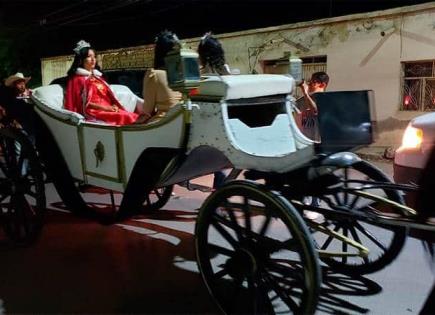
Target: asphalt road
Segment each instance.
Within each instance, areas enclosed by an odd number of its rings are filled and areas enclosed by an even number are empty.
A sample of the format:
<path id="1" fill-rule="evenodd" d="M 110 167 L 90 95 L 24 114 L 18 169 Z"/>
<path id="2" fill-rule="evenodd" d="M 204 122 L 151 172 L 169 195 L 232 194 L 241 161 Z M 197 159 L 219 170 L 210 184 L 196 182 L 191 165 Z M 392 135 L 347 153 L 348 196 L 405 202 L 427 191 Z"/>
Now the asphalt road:
<path id="1" fill-rule="evenodd" d="M 107 226 L 85 219 L 75 217 L 63 208 L 58 196 L 51 185 L 47 185 L 48 213 L 42 236 L 32 247 L 12 248 L 6 243 L 0 243 L 2 258 L 0 262 L 0 297 L 2 304 L 0 313 L 126 313 L 181 314 L 219 314 L 218 310 L 210 297 L 198 271 L 196 263 L 193 234 L 197 210 L 208 194 L 197 191 L 191 192 L 181 187 L 176 187 L 175 194 L 164 208 L 155 214 L 139 216 L 121 223 Z M 434 279 L 420 241 L 409 238 L 400 256 L 388 267 L 376 273 L 362 277 L 350 277 L 336 273 L 325 274 L 318 314 L 417 314 L 429 291 Z M 109 197 L 87 193 L 88 200 L 109 203 Z M 379 166 L 391 174 L 391 164 L 375 163 Z M 211 184 L 211 176 L 200 179 L 200 183 Z M 118 202 L 121 195 L 115 195 Z"/>

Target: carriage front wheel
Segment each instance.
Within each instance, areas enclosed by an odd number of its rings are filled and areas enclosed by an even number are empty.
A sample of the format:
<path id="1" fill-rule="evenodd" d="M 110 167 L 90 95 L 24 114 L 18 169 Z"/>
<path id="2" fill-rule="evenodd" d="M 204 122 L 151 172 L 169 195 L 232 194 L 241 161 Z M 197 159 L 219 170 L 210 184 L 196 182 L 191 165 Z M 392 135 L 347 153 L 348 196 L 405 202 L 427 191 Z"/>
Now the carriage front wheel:
<path id="1" fill-rule="evenodd" d="M 45 190 L 42 169 L 33 146 L 27 136 L 19 130 L 11 128 L 2 128 L 0 131 L 0 221 L 7 237 L 16 243 L 25 244 L 34 241 L 40 233 L 43 222 L 43 214 L 46 208 Z"/>
<path id="2" fill-rule="evenodd" d="M 311 314 L 315 313 L 321 280 L 317 254 L 314 248 L 310 233 L 300 216 L 289 202 L 277 194 L 267 190 L 260 184 L 244 181 L 234 181 L 227 184 L 209 196 L 201 208 L 197 220 L 195 238 L 198 266 L 209 291 L 219 306 L 225 313 L 264 314 L 288 313 L 301 314 Z"/>

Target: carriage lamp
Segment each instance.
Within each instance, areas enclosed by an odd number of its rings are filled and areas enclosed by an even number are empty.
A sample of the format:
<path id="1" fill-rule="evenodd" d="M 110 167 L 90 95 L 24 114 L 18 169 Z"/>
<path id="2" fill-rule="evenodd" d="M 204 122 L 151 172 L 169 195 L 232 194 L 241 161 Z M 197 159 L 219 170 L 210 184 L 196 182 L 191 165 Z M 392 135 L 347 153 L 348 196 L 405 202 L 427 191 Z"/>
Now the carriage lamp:
<path id="1" fill-rule="evenodd" d="M 419 149 L 423 141 L 423 130 L 421 129 L 410 126 L 408 126 L 405 131 L 402 139 L 402 143 L 401 148 L 412 149 Z"/>
<path id="2" fill-rule="evenodd" d="M 177 49 L 170 52 L 165 59 L 165 63 L 167 72 L 168 83 L 171 89 L 182 92 L 183 94 L 188 95 L 190 90 L 199 88 L 200 76 L 198 55 L 195 51 L 188 49 L 181 49 Z"/>

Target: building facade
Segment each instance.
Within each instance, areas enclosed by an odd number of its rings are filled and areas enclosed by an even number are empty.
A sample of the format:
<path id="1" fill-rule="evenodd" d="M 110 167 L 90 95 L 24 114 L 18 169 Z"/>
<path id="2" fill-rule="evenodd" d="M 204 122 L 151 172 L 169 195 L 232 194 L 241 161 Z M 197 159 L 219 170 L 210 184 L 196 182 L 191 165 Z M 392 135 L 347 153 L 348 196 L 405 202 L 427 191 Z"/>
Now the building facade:
<path id="1" fill-rule="evenodd" d="M 228 64 L 244 73 L 288 73 L 288 56 L 293 55 L 299 56 L 304 62 L 304 75 L 307 79 L 315 71 L 327 71 L 331 78 L 328 90 L 356 90 L 369 89 L 375 91 L 376 116 L 381 134 L 377 143 L 382 146 L 397 146 L 400 141 L 401 132 L 408 121 L 423 112 L 435 110 L 435 2 L 393 9 L 259 29 L 217 35 L 224 47 Z M 104 70 L 116 68 L 146 68 L 152 66 L 152 45 L 101 52 L 101 62 Z M 72 60 L 72 56 L 59 57 L 42 59 L 42 70 L 43 84 L 47 84 L 57 76 L 64 75 Z M 199 38 L 185 39 L 186 45 L 196 48 Z"/>

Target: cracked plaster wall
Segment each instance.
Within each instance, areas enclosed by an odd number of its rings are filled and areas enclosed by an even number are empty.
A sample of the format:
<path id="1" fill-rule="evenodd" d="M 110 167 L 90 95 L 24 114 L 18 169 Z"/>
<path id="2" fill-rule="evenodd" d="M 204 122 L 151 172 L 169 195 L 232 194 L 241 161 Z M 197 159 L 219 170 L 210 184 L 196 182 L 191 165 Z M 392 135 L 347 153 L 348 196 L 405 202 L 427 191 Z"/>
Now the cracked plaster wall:
<path id="1" fill-rule="evenodd" d="M 387 136 L 385 142 L 399 142 L 404 124 L 422 112 L 407 112 L 399 111 L 401 99 L 401 61 L 435 60 L 435 2 L 425 4 L 375 12 L 274 27 L 217 35 L 224 47 L 228 64 L 233 68 L 239 68 L 241 73 L 251 73 L 254 68 L 257 73 L 262 73 L 262 61 L 281 59 L 291 53 L 302 57 L 327 55 L 327 70 L 331 77 L 329 90 L 352 90 L 371 89 L 375 91 L 376 115 L 378 122 L 378 129 Z M 185 39 L 185 43 L 193 49 L 197 47 L 199 38 Z M 47 58 L 43 63 L 59 63 L 59 58 Z"/>
<path id="2" fill-rule="evenodd" d="M 433 3 L 427 10 L 412 12 L 408 10 L 399 11 L 395 14 L 375 16 L 371 14 L 358 14 L 354 20 L 334 21 L 323 20 L 304 23 L 300 27 L 289 25 L 287 29 L 278 27 L 272 30 L 262 30 L 250 31 L 245 34 L 241 32 L 235 35 L 227 34 L 220 37 L 226 52 L 227 62 L 234 68 L 239 68 L 242 73 L 249 73 L 253 69 L 262 74 L 261 61 L 279 59 L 283 57 L 290 52 L 301 57 L 327 55 L 327 70 L 331 77 L 329 90 L 348 90 L 371 89 L 375 91 L 376 113 L 380 130 L 391 130 L 391 120 L 402 121 L 421 113 L 404 114 L 398 110 L 401 102 L 401 62 L 409 61 L 435 59 L 435 7 Z"/>

